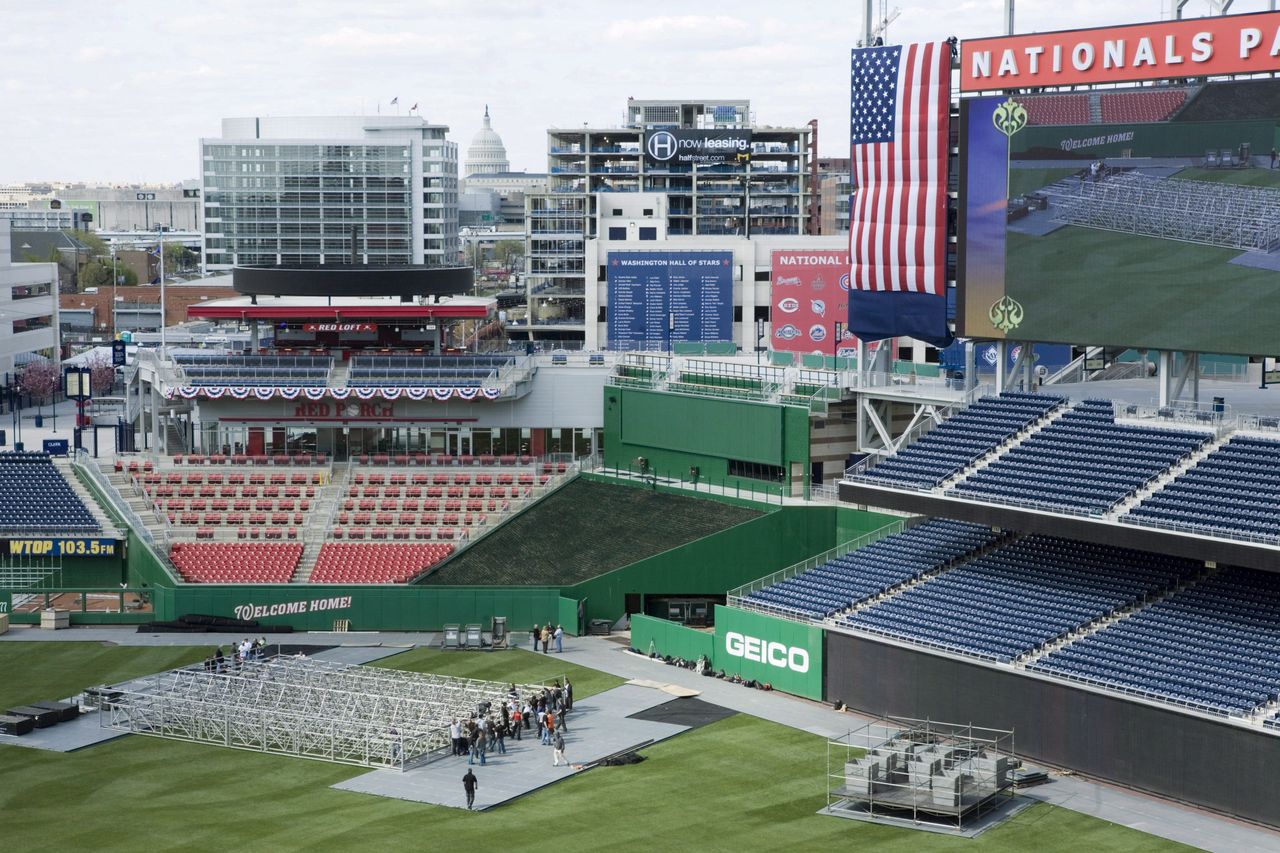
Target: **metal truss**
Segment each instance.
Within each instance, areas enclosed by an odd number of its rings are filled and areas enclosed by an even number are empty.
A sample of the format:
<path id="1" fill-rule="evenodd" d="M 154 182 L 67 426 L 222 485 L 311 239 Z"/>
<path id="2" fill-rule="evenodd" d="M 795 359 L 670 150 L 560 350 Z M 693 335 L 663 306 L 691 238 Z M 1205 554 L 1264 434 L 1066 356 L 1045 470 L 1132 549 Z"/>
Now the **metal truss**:
<path id="1" fill-rule="evenodd" d="M 1270 251 L 1280 244 L 1280 189 L 1225 183 L 1158 178 L 1132 172 L 1111 175 L 1099 181 L 1081 180 L 1069 185 L 1068 191 L 1054 197 L 1053 220 L 1079 226 L 1249 251 Z"/>
<path id="2" fill-rule="evenodd" d="M 504 702 L 511 685 L 331 662 L 302 657 L 279 656 L 214 673 L 199 665 L 173 670 L 124 685 L 100 709 L 101 726 L 121 731 L 350 764 L 401 769 L 446 753 L 451 746 L 448 729 L 452 720 L 472 718 L 481 704 Z M 543 685 L 515 685 L 521 697 L 541 690 Z"/>

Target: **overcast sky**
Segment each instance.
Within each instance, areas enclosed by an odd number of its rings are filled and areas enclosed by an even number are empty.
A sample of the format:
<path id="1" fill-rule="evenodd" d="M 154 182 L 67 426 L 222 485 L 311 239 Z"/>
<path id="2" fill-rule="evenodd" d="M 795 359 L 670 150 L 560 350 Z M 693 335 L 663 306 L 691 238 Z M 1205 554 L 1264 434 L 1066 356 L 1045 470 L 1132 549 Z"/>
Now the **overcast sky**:
<path id="1" fill-rule="evenodd" d="M 514 169 L 545 170 L 545 128 L 620 124 L 628 98 L 749 98 L 758 124 L 799 125 L 817 117 L 822 156 L 839 156 L 848 146 L 848 52 L 861 35 L 860 4 L 830 0 L 739 0 L 729 3 L 497 0 L 307 0 L 221 0 L 217 3 L 62 0 L 0 0 L 0 183 L 31 180 L 172 181 L 197 177 L 198 138 L 219 135 L 222 116 L 371 114 L 397 96 L 403 113 L 416 101 L 424 118 L 449 125 L 463 157 L 487 102 Z M 887 30 L 891 43 L 1002 34 L 1003 0 L 887 0 L 903 12 Z M 1017 0 L 1017 31 L 1065 29 L 1159 19 L 1166 4 L 1156 0 Z M 1265 11 L 1268 0 L 1237 0 L 1232 12 Z M 1206 13 L 1206 0 L 1190 0 L 1188 17 Z"/>

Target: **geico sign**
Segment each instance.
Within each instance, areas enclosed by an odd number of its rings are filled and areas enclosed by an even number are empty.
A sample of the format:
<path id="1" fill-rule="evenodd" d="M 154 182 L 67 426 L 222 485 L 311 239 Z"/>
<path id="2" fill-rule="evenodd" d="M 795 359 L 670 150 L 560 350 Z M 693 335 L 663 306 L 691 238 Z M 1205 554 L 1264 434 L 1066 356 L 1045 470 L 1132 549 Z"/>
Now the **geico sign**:
<path id="1" fill-rule="evenodd" d="M 759 662 L 800 673 L 808 673 L 810 662 L 808 651 L 798 647 L 789 647 L 782 643 L 747 636 L 733 631 L 725 633 L 725 648 L 727 653 L 733 656 Z"/>

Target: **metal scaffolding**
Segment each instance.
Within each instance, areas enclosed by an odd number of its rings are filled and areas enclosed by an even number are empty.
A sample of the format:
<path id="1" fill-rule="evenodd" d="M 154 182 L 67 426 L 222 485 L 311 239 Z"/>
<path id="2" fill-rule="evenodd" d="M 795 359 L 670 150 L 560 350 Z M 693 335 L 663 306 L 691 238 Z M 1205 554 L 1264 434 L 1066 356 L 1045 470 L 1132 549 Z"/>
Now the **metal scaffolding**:
<path id="1" fill-rule="evenodd" d="M 100 725 L 120 731 L 349 764 L 402 769 L 447 753 L 450 748 L 449 725 L 452 720 L 471 718 L 485 702 L 496 707 L 505 700 L 511 685 L 444 676 L 344 664 L 297 656 L 277 656 L 217 672 L 198 665 L 169 671 L 114 688 L 102 688 L 106 699 L 100 706 Z M 542 690 L 542 685 L 515 685 L 520 697 Z"/>
<path id="2" fill-rule="evenodd" d="M 1133 172 L 1111 173 L 1098 181 L 1084 180 L 1065 183 L 1063 193 L 1053 196 L 1053 219 L 1072 225 L 1243 250 L 1268 252 L 1280 245 L 1280 189 L 1237 184 L 1160 178 Z"/>

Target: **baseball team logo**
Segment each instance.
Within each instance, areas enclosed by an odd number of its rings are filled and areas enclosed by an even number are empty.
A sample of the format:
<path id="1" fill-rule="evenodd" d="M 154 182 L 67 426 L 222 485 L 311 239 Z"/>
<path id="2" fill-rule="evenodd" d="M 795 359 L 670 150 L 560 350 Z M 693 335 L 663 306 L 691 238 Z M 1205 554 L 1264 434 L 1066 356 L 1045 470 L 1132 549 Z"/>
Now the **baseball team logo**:
<path id="1" fill-rule="evenodd" d="M 814 342 L 820 342 L 824 341 L 827 335 L 826 327 L 820 324 L 815 324 L 810 327 L 808 334 L 809 338 Z"/>
<path id="2" fill-rule="evenodd" d="M 787 341 L 793 340 L 802 334 L 800 330 L 795 326 L 791 324 L 786 324 L 775 330 L 775 337 Z"/>
<path id="3" fill-rule="evenodd" d="M 813 314 L 820 317 L 825 318 L 826 314 L 826 308 L 825 301 L 820 299 L 812 299 L 810 302 L 810 307 Z"/>
<path id="4" fill-rule="evenodd" d="M 778 307 L 783 313 L 792 314 L 798 311 L 801 306 L 798 300 L 790 297 L 779 300 Z"/>

